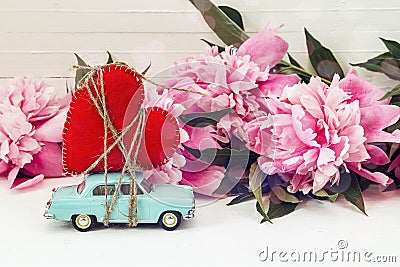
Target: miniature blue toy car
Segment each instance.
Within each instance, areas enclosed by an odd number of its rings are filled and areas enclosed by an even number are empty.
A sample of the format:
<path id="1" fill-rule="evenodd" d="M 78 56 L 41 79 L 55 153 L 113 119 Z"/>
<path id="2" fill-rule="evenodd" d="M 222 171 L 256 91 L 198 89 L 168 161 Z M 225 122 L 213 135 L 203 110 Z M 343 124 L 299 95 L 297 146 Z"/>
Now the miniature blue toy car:
<path id="1" fill-rule="evenodd" d="M 52 197 L 47 203 L 44 215 L 45 218 L 58 220 L 71 221 L 75 229 L 79 231 L 85 232 L 91 229 L 94 224 L 98 222 L 103 222 L 106 213 L 105 196 L 105 192 L 106 188 L 103 174 L 91 174 L 81 184 L 72 186 L 64 186 L 53 189 Z M 193 191 L 191 187 L 182 185 L 152 184 L 143 178 L 142 173 L 136 172 L 137 192 L 137 213 L 138 223 L 158 223 L 166 230 L 173 231 L 180 225 L 182 218 L 189 219 L 194 217 L 195 203 Z M 123 179 L 117 195 L 116 203 L 110 214 L 109 223 L 127 223 L 128 219 L 130 199 L 130 177 L 125 175 Z M 107 197 L 108 205 L 110 205 L 121 174 L 117 173 L 108 173 L 107 192 Z"/>

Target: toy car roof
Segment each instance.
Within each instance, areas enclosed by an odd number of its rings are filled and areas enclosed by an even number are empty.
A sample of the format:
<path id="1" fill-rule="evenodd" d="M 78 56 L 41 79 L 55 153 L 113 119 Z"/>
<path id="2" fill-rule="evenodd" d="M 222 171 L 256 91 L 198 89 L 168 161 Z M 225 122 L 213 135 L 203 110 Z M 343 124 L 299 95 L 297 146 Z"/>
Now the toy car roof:
<path id="1" fill-rule="evenodd" d="M 105 177 L 104 178 L 104 173 L 94 173 L 96 174 L 91 174 L 87 177 L 86 178 L 86 183 L 91 184 L 97 184 L 104 183 Z M 121 176 L 121 172 L 109 172 L 107 175 L 107 183 L 110 184 L 114 183 L 114 184 L 118 183 L 119 180 Z M 138 184 L 143 180 L 143 176 L 141 172 L 136 172 L 136 181 Z M 130 181 L 130 177 L 129 173 L 125 173 L 125 174 L 122 181 L 124 183 L 129 183 Z"/>

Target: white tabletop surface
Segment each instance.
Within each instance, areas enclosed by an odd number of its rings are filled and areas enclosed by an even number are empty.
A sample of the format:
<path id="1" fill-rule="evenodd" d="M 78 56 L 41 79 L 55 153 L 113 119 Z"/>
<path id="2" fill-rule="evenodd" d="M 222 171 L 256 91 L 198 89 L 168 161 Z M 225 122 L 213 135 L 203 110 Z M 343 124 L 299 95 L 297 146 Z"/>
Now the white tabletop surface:
<path id="1" fill-rule="evenodd" d="M 77 178 L 46 179 L 42 184 L 25 191 L 8 191 L 6 180 L 0 180 L 1 219 L 0 224 L 0 266 L 127 266 L 283 266 L 398 266 L 400 259 L 400 208 L 400 191 L 381 194 L 378 187 L 370 188 L 365 195 L 366 208 L 368 217 L 359 212 L 352 206 L 341 199 L 335 204 L 313 200 L 301 204 L 296 211 L 288 216 L 275 220 L 273 224 L 259 224 L 260 217 L 255 210 L 254 200 L 230 207 L 225 205 L 230 199 L 212 201 L 208 198 L 197 196 L 197 204 L 196 217 L 192 220 L 182 222 L 181 227 L 169 233 L 156 225 L 142 225 L 135 229 L 130 229 L 123 226 L 100 227 L 86 233 L 77 232 L 70 223 L 46 219 L 42 217 L 45 203 L 49 199 L 52 187 L 79 183 Z M 347 263 L 340 258 L 343 253 L 359 253 L 362 261 Z M 396 256 L 397 263 L 373 263 L 377 256 Z M 308 257 L 314 251 L 320 260 L 325 254 L 324 262 L 309 262 Z M 307 254 L 305 262 L 295 262 L 298 253 Z M 366 265 L 364 256 L 366 252 L 370 262 Z M 267 246 L 269 257 L 265 259 Z M 339 259 L 335 254 L 327 255 L 338 251 Z M 271 256 L 272 251 L 276 251 L 272 260 Z M 343 250 L 338 247 L 348 245 Z"/>

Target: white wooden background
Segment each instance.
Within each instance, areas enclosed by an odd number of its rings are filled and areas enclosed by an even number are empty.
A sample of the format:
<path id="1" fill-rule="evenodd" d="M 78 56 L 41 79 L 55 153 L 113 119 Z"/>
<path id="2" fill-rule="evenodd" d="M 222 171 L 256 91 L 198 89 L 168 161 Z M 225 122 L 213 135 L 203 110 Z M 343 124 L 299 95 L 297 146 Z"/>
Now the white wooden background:
<path id="1" fill-rule="evenodd" d="M 127 62 L 139 70 L 144 69 L 150 61 L 152 65 L 149 75 L 157 73 L 185 56 L 197 54 L 203 50 L 205 45 L 199 38 L 205 38 L 211 41 L 218 42 L 217 38 L 209 29 L 195 8 L 186 0 L 170 0 L 166 1 L 146 0 L 35 0 L 0 0 L 0 83 L 4 83 L 6 79 L 17 76 L 48 77 L 52 83 L 64 91 L 66 80 L 71 84 L 74 72 L 71 66 L 76 62 L 72 52 L 77 52 L 91 64 L 100 64 L 106 61 L 106 50 L 111 51 L 118 60 Z M 286 24 L 280 33 L 290 44 L 289 50 L 304 66 L 308 66 L 303 30 L 304 26 L 324 44 L 333 50 L 347 72 L 349 68 L 348 62 L 361 62 L 379 53 L 385 49 L 378 37 L 400 40 L 400 27 L 398 21 L 400 14 L 400 0 L 356 0 L 316 1 L 288 0 L 284 1 L 260 0 L 215 0 L 215 4 L 222 4 L 234 7 L 242 12 L 246 29 L 251 35 L 263 28 L 269 22 L 273 25 Z M 386 89 L 393 85 L 385 76 L 364 71 L 359 71 L 365 78 Z"/>

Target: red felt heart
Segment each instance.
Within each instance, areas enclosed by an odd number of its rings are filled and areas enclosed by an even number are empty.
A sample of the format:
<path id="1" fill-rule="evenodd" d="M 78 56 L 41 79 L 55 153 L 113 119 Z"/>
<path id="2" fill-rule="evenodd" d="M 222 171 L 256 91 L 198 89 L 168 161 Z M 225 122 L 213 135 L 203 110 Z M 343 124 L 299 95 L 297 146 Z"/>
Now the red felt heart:
<path id="1" fill-rule="evenodd" d="M 104 122 L 85 87 L 76 91 L 71 102 L 63 132 L 63 160 L 64 172 L 68 174 L 84 172 L 98 157 L 104 153 Z M 144 91 L 140 77 L 134 70 L 126 66 L 116 65 L 110 65 L 104 67 L 93 75 L 93 80 L 100 92 L 100 71 L 103 72 L 104 89 L 105 93 L 107 110 L 111 120 L 119 134 L 127 124 L 126 118 L 135 116 L 139 110 L 144 97 Z M 176 133 L 179 129 L 175 118 L 167 112 L 160 109 L 156 111 L 152 110 L 147 114 L 145 131 L 138 158 L 138 163 L 145 168 L 162 164 L 168 158 L 172 156 L 179 141 L 176 137 Z M 125 161 L 119 149 L 116 145 L 107 156 L 108 170 L 113 171 L 121 170 Z M 104 171 L 104 161 L 102 160 L 91 172 Z M 115 142 L 112 133 L 108 131 L 107 147 Z M 95 87 L 91 81 L 88 86 L 93 95 L 97 97 Z M 131 133 L 138 128 L 136 124 L 132 129 Z M 129 139 L 124 138 L 125 146 Z M 128 109 L 130 115 L 125 117 Z M 172 133 L 174 138 L 170 141 Z"/>
<path id="2" fill-rule="evenodd" d="M 180 142 L 180 137 L 179 126 L 175 117 L 168 112 L 158 107 L 152 107 L 147 110 L 147 113 L 144 134 L 139 150 L 137 161 L 143 169 L 149 169 L 164 164 L 174 154 L 177 147 Z M 135 127 L 133 127 L 133 130 L 128 132 L 124 138 L 125 147 L 129 147 L 133 138 Z M 131 121 L 130 117 L 125 124 L 126 125 Z"/>

